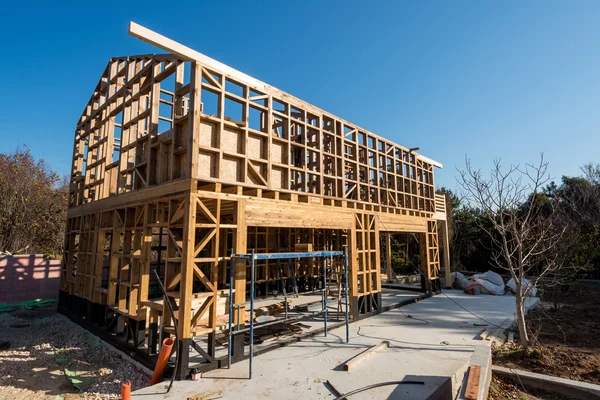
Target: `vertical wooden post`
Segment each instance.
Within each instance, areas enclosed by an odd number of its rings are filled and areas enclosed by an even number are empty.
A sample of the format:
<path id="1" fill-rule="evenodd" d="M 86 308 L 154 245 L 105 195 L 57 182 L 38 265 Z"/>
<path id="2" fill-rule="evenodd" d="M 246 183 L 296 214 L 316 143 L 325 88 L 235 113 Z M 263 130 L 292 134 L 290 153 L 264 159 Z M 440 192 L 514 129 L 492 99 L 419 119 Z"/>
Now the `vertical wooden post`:
<path id="1" fill-rule="evenodd" d="M 216 340 L 216 335 L 215 331 L 217 323 L 217 305 L 219 298 L 218 289 L 219 260 L 220 238 L 221 232 L 220 228 L 221 208 L 221 199 L 216 200 L 216 209 L 214 215 L 216 219 L 215 231 L 216 232 L 212 242 L 212 255 L 215 260 L 211 263 L 210 276 L 210 280 L 214 288 L 214 296 L 213 301 L 209 309 L 209 316 L 208 320 L 210 328 L 213 330 L 208 336 L 208 352 L 211 356 L 215 355 Z"/>
<path id="2" fill-rule="evenodd" d="M 148 294 L 151 270 L 150 272 L 152 237 L 152 228 L 147 226 L 151 221 L 151 217 L 152 205 L 146 203 L 143 217 L 144 219 L 143 223 L 144 227 L 143 229 L 142 240 L 140 272 L 140 291 L 138 300 L 140 304 L 148 299 Z"/>
<path id="3" fill-rule="evenodd" d="M 177 93 L 184 85 L 184 80 L 185 64 L 182 62 L 178 64 L 176 69 L 175 82 L 175 90 L 174 103 L 173 118 L 176 119 L 184 114 L 183 106 L 184 104 L 184 96 Z M 169 182 L 178 176 L 175 172 L 176 168 L 178 168 L 175 155 L 177 138 L 176 132 L 182 128 L 174 124 L 173 131 L 174 139 L 168 150 L 169 154 L 168 159 L 168 164 L 167 171 L 163 174 Z M 192 171 L 192 177 L 194 177 L 196 172 Z"/>
<path id="4" fill-rule="evenodd" d="M 379 222 L 377 217 L 373 214 L 373 229 L 372 231 L 375 235 L 371 234 L 373 238 L 371 244 L 372 248 L 375 252 L 375 265 L 371 267 L 373 269 L 371 273 L 374 277 L 375 285 L 370 289 L 372 293 L 380 293 L 382 289 L 381 288 L 381 264 L 380 233 Z"/>
<path id="5" fill-rule="evenodd" d="M 149 107 L 150 112 L 149 117 L 149 125 L 147 133 L 148 138 L 147 147 L 144 155 L 146 164 L 146 176 L 144 177 L 147 188 L 158 181 L 156 172 L 157 166 L 156 164 L 157 160 L 153 159 L 151 143 L 154 138 L 158 135 L 159 131 L 160 86 L 160 82 L 156 82 L 155 78 L 161 71 L 161 63 L 154 60 L 152 60 L 152 70 L 150 79 L 151 89 L 149 99 L 150 102 Z"/>
<path id="6" fill-rule="evenodd" d="M 374 246 L 372 243 L 372 231 L 374 227 L 372 227 L 372 219 L 370 214 L 362 214 L 363 222 L 363 247 L 364 261 L 362 271 L 363 269 L 363 292 L 366 296 L 372 292 L 373 282 L 372 276 L 373 262 L 373 257 L 372 250 Z"/>
<path id="7" fill-rule="evenodd" d="M 195 178 L 198 174 L 199 146 L 200 129 L 201 97 L 202 71 L 200 64 L 195 62 L 191 64 L 190 79 L 190 98 L 188 115 L 189 141 L 187 151 L 188 164 L 189 170 L 187 173 L 186 177 Z"/>
<path id="8" fill-rule="evenodd" d="M 113 227 L 110 250 L 109 272 L 108 279 L 108 284 L 107 305 L 112 306 L 116 304 L 116 293 L 117 285 L 116 281 L 118 276 L 119 261 L 120 259 L 119 252 L 122 227 L 117 216 L 118 210 L 113 210 Z"/>
<path id="9" fill-rule="evenodd" d="M 68 252 L 66 256 L 63 260 L 64 263 L 66 260 L 66 270 L 65 274 L 63 290 L 69 292 L 70 295 L 72 293 L 71 286 L 72 288 L 73 267 L 75 251 L 76 234 L 70 232 L 67 233 L 68 243 Z M 69 232 L 72 229 L 71 224 L 71 220 L 67 220 L 68 228 Z"/>
<path id="10" fill-rule="evenodd" d="M 444 261 L 445 277 L 446 288 L 450 289 L 452 285 L 450 273 L 451 273 L 449 245 L 448 226 L 447 220 L 443 220 L 443 227 L 441 235 L 442 237 L 443 257 Z"/>
<path id="11" fill-rule="evenodd" d="M 349 289 L 349 294 L 350 314 L 355 318 L 358 313 L 356 307 L 355 300 L 358 296 L 358 273 L 359 255 L 357 243 L 357 230 L 356 225 L 357 219 L 357 214 L 353 214 L 354 216 L 353 223 L 348 238 L 348 247 L 349 253 L 348 257 L 349 279 L 348 283 Z"/>
<path id="12" fill-rule="evenodd" d="M 93 261 L 94 262 L 93 269 L 93 282 L 89 289 L 89 300 L 96 303 L 100 303 L 100 295 L 95 289 L 101 287 L 102 273 L 104 252 L 105 238 L 105 232 L 100 229 L 100 218 L 102 214 L 98 214 L 98 218 L 96 222 L 95 232 L 96 240 L 96 246 L 94 254 L 95 258 Z"/>
<path id="13" fill-rule="evenodd" d="M 234 303 L 240 305 L 238 311 L 234 314 L 233 323 L 243 325 L 244 323 L 244 318 L 245 308 L 243 305 L 246 300 L 246 261 L 239 261 L 239 260 L 234 263 L 234 287 L 235 291 L 234 298 Z M 235 254 L 247 253 L 247 229 L 245 217 L 245 199 L 239 199 L 236 208 L 235 220 L 236 228 L 234 236 Z"/>
<path id="14" fill-rule="evenodd" d="M 388 232 L 385 233 L 386 245 L 386 254 L 387 276 L 388 280 L 390 283 L 393 279 L 392 265 L 391 258 L 391 234 Z"/>
<path id="15" fill-rule="evenodd" d="M 196 199 L 194 194 L 190 194 L 185 200 L 184 209 L 182 247 L 181 270 L 181 276 L 178 327 L 179 339 L 182 341 L 191 337 L 191 320 L 193 289 L 194 264 L 195 232 L 196 210 Z"/>
<path id="16" fill-rule="evenodd" d="M 429 264 L 429 254 L 428 235 L 425 231 L 425 233 L 419 233 L 420 264 L 420 270 L 423 280 L 424 278 L 423 289 L 427 292 L 431 291 L 431 272 Z"/>

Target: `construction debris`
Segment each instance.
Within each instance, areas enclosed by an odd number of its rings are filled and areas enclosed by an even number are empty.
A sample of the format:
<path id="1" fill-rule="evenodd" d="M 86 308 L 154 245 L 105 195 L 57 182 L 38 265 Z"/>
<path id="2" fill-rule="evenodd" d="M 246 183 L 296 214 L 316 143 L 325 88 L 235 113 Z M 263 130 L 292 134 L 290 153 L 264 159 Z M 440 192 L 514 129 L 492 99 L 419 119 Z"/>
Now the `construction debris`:
<path id="1" fill-rule="evenodd" d="M 507 339 L 508 331 L 514 323 L 514 319 L 510 318 L 506 318 L 499 326 L 490 327 L 486 329 L 480 334 L 479 339 L 491 341 L 493 346 L 501 345 L 505 343 Z"/>
<path id="2" fill-rule="evenodd" d="M 284 313 L 286 309 L 284 300 L 283 302 L 276 303 L 271 305 L 258 308 L 254 310 L 256 317 L 266 315 L 270 315 L 272 316 L 278 314 Z M 288 311 L 292 305 L 292 303 L 289 299 L 287 302 L 288 303 L 287 307 Z"/>
<path id="3" fill-rule="evenodd" d="M 294 323 L 283 323 L 279 324 L 276 324 L 265 327 L 259 328 L 255 328 L 254 337 L 254 344 L 259 344 L 277 340 L 284 337 L 291 336 L 298 334 L 302 332 L 302 328 L 298 324 Z M 250 336 L 248 332 L 244 337 L 245 344 L 250 344 Z"/>

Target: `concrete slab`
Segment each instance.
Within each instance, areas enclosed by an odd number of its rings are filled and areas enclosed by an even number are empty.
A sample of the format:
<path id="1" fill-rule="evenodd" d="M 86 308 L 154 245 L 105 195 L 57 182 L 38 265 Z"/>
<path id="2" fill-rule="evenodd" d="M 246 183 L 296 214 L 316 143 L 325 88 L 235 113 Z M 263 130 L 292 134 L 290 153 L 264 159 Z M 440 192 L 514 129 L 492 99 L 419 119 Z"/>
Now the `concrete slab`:
<path id="1" fill-rule="evenodd" d="M 458 291 L 446 291 L 440 295 L 352 323 L 350 327 L 350 343 L 345 344 L 345 327 L 332 329 L 326 337 L 316 336 L 261 355 L 254 358 L 253 380 L 248 379 L 248 360 L 235 364 L 229 369 L 216 370 L 205 373 L 199 382 L 187 381 L 176 382 L 170 394 L 165 395 L 166 384 L 160 384 L 134 392 L 132 398 L 148 400 L 187 398 L 202 393 L 212 393 L 225 399 L 257 399 L 283 396 L 287 399 L 322 399 L 333 398 L 323 383 L 329 380 L 342 394 L 367 385 L 388 381 L 408 380 L 421 381 L 422 385 L 387 386 L 360 393 L 358 399 L 405 398 L 417 399 L 438 398 L 453 398 L 476 346 L 480 341 L 476 340 L 481 331 L 492 324 L 499 324 L 506 318 L 514 315 L 515 302 L 513 296 L 470 296 Z M 384 340 L 391 342 L 389 348 L 376 354 L 354 370 L 344 372 L 343 363 L 365 349 Z M 528 306 L 535 304 L 535 300 L 529 301 Z"/>
<path id="2" fill-rule="evenodd" d="M 491 342 L 484 340 L 480 340 L 478 345 L 475 348 L 470 361 L 469 368 L 464 376 L 461 384 L 462 386 L 458 400 L 464 400 L 466 396 L 466 388 L 468 379 L 468 375 L 471 367 L 476 366 L 480 367 L 480 376 L 478 384 L 479 390 L 477 395 L 477 399 L 484 400 L 488 398 L 489 387 L 492 379 L 492 365 Z"/>
<path id="3" fill-rule="evenodd" d="M 287 345 L 302 338 L 303 337 L 321 333 L 324 329 L 324 324 L 323 315 L 319 313 L 314 315 L 310 312 L 299 312 L 294 310 L 294 307 L 314 303 L 318 305 L 322 299 L 321 295 L 315 295 L 310 293 L 302 293 L 296 297 L 289 297 L 288 300 L 291 304 L 288 315 L 291 318 L 302 317 L 301 323 L 305 326 L 301 334 L 292 336 L 286 336 L 268 343 L 260 344 L 255 344 L 255 354 L 271 350 L 275 348 Z M 408 304 L 424 296 L 420 293 L 412 291 L 383 289 L 382 294 L 382 306 L 384 310 L 387 310 Z M 343 324 L 345 320 L 345 306 L 342 304 L 340 313 L 337 310 L 337 302 L 331 302 L 328 307 L 328 329 L 332 329 L 338 324 Z M 261 299 L 255 300 L 255 309 L 282 302 L 284 300 L 281 295 L 275 298 Z M 195 351 L 190 350 L 190 365 L 194 367 L 199 365 L 205 359 Z M 217 358 L 227 356 L 227 348 L 224 346 L 217 346 L 215 354 Z M 247 301 L 245 309 L 249 310 L 249 304 Z M 249 346 L 246 345 L 246 354 L 249 350 Z M 280 313 L 277 318 L 281 318 L 284 316 Z M 205 343 L 200 345 L 205 348 Z"/>

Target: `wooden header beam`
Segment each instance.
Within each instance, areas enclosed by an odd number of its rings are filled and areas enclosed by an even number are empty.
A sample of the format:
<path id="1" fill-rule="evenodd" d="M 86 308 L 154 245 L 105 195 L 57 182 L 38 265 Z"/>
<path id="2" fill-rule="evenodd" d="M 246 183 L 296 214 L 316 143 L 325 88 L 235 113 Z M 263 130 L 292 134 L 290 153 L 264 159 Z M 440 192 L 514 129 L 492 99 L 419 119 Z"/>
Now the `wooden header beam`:
<path id="1" fill-rule="evenodd" d="M 327 112 L 309 103 L 248 75 L 216 60 L 160 34 L 131 21 L 129 25 L 128 33 L 130 35 L 189 61 L 196 61 L 211 69 L 217 70 L 225 76 L 235 81 L 255 88 L 280 98 L 282 100 L 299 104 L 307 110 L 317 114 L 328 114 Z M 419 159 L 436 167 L 443 168 L 442 164 L 417 153 L 414 153 Z M 344 123 L 355 125 L 338 117 L 335 117 Z M 409 149 L 397 144 L 395 145 L 409 152 Z M 373 133 L 363 129 L 366 132 L 372 135 L 379 136 Z"/>

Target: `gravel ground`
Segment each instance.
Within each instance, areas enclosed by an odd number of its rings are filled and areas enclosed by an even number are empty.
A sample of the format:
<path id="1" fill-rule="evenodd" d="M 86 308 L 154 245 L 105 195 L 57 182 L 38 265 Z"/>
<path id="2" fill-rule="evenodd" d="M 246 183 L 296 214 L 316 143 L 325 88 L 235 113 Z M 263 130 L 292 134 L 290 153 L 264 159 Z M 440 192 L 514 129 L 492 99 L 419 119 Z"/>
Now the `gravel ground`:
<path id="1" fill-rule="evenodd" d="M 124 359 L 96 337 L 56 312 L 55 305 L 31 310 L 20 309 L 9 313 L 0 313 L 0 340 L 10 340 L 10 348 L 0 351 L 0 400 L 50 399 L 54 400 L 97 399 L 115 399 L 120 398 L 121 383 L 131 380 L 133 391 L 147 386 L 149 378 L 146 373 Z M 68 380 L 67 373 L 72 381 Z"/>

